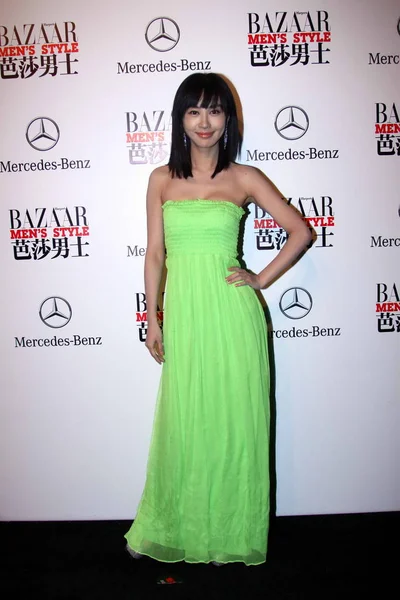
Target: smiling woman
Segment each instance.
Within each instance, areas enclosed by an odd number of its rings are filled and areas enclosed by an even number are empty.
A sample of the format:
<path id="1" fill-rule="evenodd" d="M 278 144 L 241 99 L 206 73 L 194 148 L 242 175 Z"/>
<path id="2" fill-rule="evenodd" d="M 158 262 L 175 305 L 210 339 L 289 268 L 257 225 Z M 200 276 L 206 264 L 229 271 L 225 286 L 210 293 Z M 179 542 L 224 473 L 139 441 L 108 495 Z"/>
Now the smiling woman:
<path id="1" fill-rule="evenodd" d="M 172 177 L 192 177 L 191 146 L 192 140 L 208 139 L 213 138 L 209 147 L 218 144 L 218 156 L 214 171 L 211 176 L 213 178 L 235 160 L 240 151 L 242 140 L 239 130 L 236 107 L 232 93 L 224 79 L 215 74 L 194 74 L 185 79 L 178 89 L 175 97 L 172 114 L 172 140 L 169 167 Z"/>
<path id="2" fill-rule="evenodd" d="M 187 109 L 183 119 L 183 124 L 185 132 L 184 137 L 184 142 L 187 148 L 188 139 L 197 141 L 202 140 L 210 140 L 212 145 L 220 139 L 225 130 L 226 120 L 225 115 L 220 104 L 205 108 L 199 107 Z M 223 138 L 226 145 L 227 137 L 227 131 Z"/>
<path id="3" fill-rule="evenodd" d="M 297 256 L 311 238 L 304 222 L 280 197 L 271 184 L 257 170 L 234 163 L 242 142 L 232 91 L 223 78 L 215 74 L 198 73 L 187 78 L 180 86 L 175 97 L 172 115 L 172 143 L 169 165 L 154 170 L 150 177 L 147 198 L 148 243 L 145 264 L 145 280 L 148 325 L 146 345 L 152 357 L 163 366 L 154 420 L 145 486 L 134 523 L 126 535 L 128 551 L 136 558 L 144 554 L 161 561 L 222 564 L 232 562 L 256 565 L 266 561 L 269 509 L 269 372 L 266 324 L 262 308 L 254 290 L 266 286 Z M 241 267 L 237 258 L 237 244 L 240 223 L 251 197 L 290 233 L 290 238 L 275 259 L 257 275 Z M 157 321 L 157 302 L 166 249 L 168 275 L 165 299 L 163 333 Z"/>

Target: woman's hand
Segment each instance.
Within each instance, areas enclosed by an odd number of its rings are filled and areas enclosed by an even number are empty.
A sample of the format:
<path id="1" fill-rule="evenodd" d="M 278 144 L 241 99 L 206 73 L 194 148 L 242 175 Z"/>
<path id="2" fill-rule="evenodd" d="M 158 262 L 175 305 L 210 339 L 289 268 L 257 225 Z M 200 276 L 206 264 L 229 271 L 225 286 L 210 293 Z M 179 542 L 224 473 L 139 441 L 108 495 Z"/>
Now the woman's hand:
<path id="1" fill-rule="evenodd" d="M 154 359 L 160 364 L 165 361 L 164 356 L 164 350 L 162 338 L 162 334 L 161 329 L 158 323 L 148 324 L 146 340 L 145 345 Z"/>
<path id="2" fill-rule="evenodd" d="M 234 272 L 225 278 L 228 284 L 235 284 L 235 288 L 236 287 L 247 285 L 257 290 L 261 289 L 261 285 L 260 281 L 259 276 L 253 273 L 239 267 L 229 267 L 228 270 Z"/>

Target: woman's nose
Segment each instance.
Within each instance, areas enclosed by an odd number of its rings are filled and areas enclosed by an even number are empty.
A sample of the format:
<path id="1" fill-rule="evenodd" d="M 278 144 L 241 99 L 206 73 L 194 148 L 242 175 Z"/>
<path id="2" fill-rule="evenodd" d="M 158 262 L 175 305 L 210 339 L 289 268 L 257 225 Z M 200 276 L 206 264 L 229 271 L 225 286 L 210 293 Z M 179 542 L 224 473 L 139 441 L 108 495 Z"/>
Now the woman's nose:
<path id="1" fill-rule="evenodd" d="M 208 112 L 206 111 L 202 111 L 200 115 L 200 126 L 203 128 L 208 128 L 209 126 L 209 121 Z"/>

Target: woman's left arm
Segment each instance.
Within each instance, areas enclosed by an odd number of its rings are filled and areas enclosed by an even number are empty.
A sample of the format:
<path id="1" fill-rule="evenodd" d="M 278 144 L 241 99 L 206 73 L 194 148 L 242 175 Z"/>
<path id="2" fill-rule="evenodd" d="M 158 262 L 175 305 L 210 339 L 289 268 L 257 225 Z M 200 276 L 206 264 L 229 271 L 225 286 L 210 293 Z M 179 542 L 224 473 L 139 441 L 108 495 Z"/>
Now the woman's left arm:
<path id="1" fill-rule="evenodd" d="M 241 166 L 240 171 L 240 182 L 247 196 L 253 198 L 257 205 L 271 215 L 288 234 L 288 239 L 277 255 L 258 275 L 237 267 L 228 268 L 234 272 L 226 278 L 227 282 L 237 286 L 248 285 L 256 289 L 261 289 L 265 288 L 289 267 L 310 242 L 312 238 L 311 231 L 298 213 L 283 200 L 270 181 L 254 167 Z"/>

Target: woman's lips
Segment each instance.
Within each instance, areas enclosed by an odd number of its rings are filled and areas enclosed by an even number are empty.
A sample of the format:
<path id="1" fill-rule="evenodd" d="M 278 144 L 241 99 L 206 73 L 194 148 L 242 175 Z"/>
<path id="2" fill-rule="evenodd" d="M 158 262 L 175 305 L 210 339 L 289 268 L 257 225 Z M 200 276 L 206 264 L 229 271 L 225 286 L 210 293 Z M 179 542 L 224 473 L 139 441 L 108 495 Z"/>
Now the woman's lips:
<path id="1" fill-rule="evenodd" d="M 205 139 L 211 137 L 213 134 L 213 132 L 210 133 L 210 132 L 205 133 L 197 132 L 197 135 L 200 137 Z"/>

